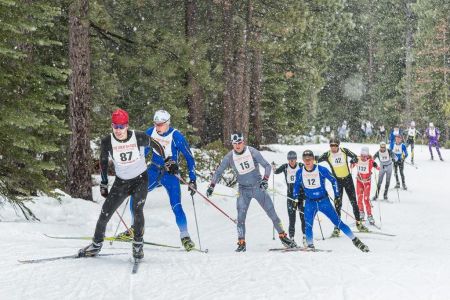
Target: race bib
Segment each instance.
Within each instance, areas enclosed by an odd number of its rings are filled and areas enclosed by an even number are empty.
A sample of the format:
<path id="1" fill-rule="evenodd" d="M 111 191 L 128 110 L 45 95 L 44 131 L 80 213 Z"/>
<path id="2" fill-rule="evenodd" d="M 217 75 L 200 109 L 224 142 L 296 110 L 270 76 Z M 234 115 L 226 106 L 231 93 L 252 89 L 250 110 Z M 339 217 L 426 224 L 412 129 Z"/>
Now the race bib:
<path id="1" fill-rule="evenodd" d="M 296 174 L 299 169 L 299 167 L 297 163 L 295 168 L 291 168 L 288 164 L 286 171 L 287 170 L 286 174 L 287 178 L 287 183 L 294 183 L 296 178 Z"/>
<path id="2" fill-rule="evenodd" d="M 239 174 L 242 175 L 246 174 L 254 170 L 255 170 L 255 166 L 253 158 L 250 151 L 248 147 L 246 147 L 246 149 L 243 154 L 236 154 L 233 150 L 233 161 L 236 168 Z"/>
<path id="3" fill-rule="evenodd" d="M 401 154 L 402 152 L 402 144 L 396 145 L 398 144 L 395 144 L 393 150 L 394 153 L 397 154 Z"/>
<path id="4" fill-rule="evenodd" d="M 369 174 L 369 160 L 363 161 L 359 160 L 361 161 L 358 161 L 357 168 L 358 173 L 363 175 L 368 174 Z"/>
<path id="5" fill-rule="evenodd" d="M 161 144 L 164 150 L 165 156 L 167 158 L 172 156 L 172 147 L 173 135 L 176 130 L 174 130 L 169 134 L 166 136 L 162 136 L 157 133 L 156 129 L 154 129 L 151 135 L 152 138 Z M 160 154 L 155 150 L 157 149 L 153 149 L 154 153 L 158 155 Z"/>
<path id="6" fill-rule="evenodd" d="M 435 137 L 436 135 L 436 130 L 434 129 L 430 129 L 429 132 L 429 136 L 431 137 Z"/>
<path id="7" fill-rule="evenodd" d="M 340 150 L 336 153 L 330 153 L 331 157 L 331 163 L 333 167 L 341 167 L 346 165 L 345 157 L 344 156 L 342 151 Z"/>
<path id="8" fill-rule="evenodd" d="M 132 131 L 132 137 L 126 142 L 118 142 L 111 133 L 112 158 L 114 163 L 116 175 L 120 178 L 125 179 L 130 179 L 135 177 L 143 172 L 147 169 L 144 156 L 139 150 L 135 133 L 136 132 Z"/>
<path id="9" fill-rule="evenodd" d="M 317 165 L 314 170 L 310 172 L 309 172 L 304 168 L 303 167 L 302 176 L 303 186 L 307 189 L 316 189 L 321 187 L 319 169 Z"/>
<path id="10" fill-rule="evenodd" d="M 381 152 L 380 150 L 379 155 L 379 157 L 381 162 L 386 162 L 390 160 L 390 156 L 388 151 L 386 150 L 385 152 Z"/>
<path id="11" fill-rule="evenodd" d="M 416 129 L 414 128 L 409 128 L 408 132 L 408 136 L 415 137 L 416 133 Z"/>

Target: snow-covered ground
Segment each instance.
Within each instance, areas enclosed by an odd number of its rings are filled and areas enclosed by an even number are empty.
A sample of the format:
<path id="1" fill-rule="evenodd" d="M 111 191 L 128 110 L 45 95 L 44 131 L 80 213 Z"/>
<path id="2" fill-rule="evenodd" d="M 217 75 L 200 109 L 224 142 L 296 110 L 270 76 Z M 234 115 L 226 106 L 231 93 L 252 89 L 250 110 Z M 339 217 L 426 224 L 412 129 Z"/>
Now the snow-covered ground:
<path id="1" fill-rule="evenodd" d="M 0 211 L 0 299 L 359 299 L 448 299 L 450 294 L 450 228 L 449 224 L 450 200 L 450 151 L 442 150 L 446 162 L 430 161 L 426 146 L 416 146 L 417 169 L 405 164 L 406 181 L 409 191 L 399 191 L 399 202 L 396 190 L 391 190 L 389 196 L 393 203 L 381 202 L 382 231 L 397 234 L 393 237 L 356 233 L 371 249 L 371 253 L 363 253 L 356 249 L 347 237 L 321 240 L 317 222 L 314 229 L 316 248 L 332 249 L 332 253 L 310 253 L 302 252 L 282 253 L 268 252 L 269 248 L 282 246 L 278 239 L 272 241 L 272 224 L 255 200 L 250 207 L 247 219 L 247 253 L 236 253 L 236 226 L 199 197 L 195 196 L 202 247 L 210 249 L 208 254 L 146 246 L 145 259 L 136 275 L 131 275 L 131 245 L 127 243 L 104 243 L 103 253 L 127 252 L 127 255 L 50 262 L 35 264 L 21 264 L 16 260 L 48 257 L 73 254 L 89 241 L 75 240 L 57 240 L 44 237 L 44 233 L 64 236 L 92 236 L 102 201 L 97 189 L 93 189 L 100 204 L 64 197 L 62 204 L 52 199 L 40 197 L 30 206 L 42 222 L 26 222 L 6 204 Z M 164 189 L 158 189 L 148 195 L 145 211 L 146 225 L 145 240 L 153 242 L 180 245 L 177 228 Z M 310 148 L 318 154 L 328 149 L 327 144 L 307 146 L 272 145 L 275 152 L 262 152 L 269 162 L 284 163 L 288 150 L 296 150 L 300 157 L 303 150 Z M 183 186 L 183 205 L 188 218 L 190 234 L 198 245 L 192 204 L 187 188 Z M 211 199 L 232 216 L 236 216 L 236 198 L 216 195 Z M 275 194 L 275 207 L 287 229 L 288 224 L 286 201 L 282 196 Z M 276 175 L 274 188 L 283 195 L 286 191 L 283 175 Z M 334 226 L 320 213 L 324 235 L 329 236 Z M 218 185 L 215 192 L 231 196 L 237 193 L 233 189 Z M 107 235 L 112 235 L 119 221 L 115 215 L 107 227 Z M 374 202 L 375 221 L 380 225 L 379 202 Z M 360 151 L 362 144 L 344 144 L 356 153 Z M 351 213 L 351 208 L 345 196 L 343 209 Z M 208 183 L 199 183 L 199 190 L 205 191 Z M 300 241 L 300 220 L 297 224 L 297 241 Z M 378 145 L 369 145 L 372 155 Z M 343 220 L 348 223 L 354 222 L 343 214 Z M 124 218 L 129 222 L 130 217 L 128 211 Z"/>

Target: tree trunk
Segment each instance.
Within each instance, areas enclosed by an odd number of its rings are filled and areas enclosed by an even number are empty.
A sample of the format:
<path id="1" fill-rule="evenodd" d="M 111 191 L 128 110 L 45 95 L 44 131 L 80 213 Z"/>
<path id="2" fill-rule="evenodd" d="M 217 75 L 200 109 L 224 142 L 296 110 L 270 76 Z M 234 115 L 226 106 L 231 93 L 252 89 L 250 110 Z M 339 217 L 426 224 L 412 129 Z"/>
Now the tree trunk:
<path id="1" fill-rule="evenodd" d="M 68 191 L 71 196 L 88 200 L 92 200 L 91 157 L 91 152 L 89 136 L 90 132 L 90 104 L 91 100 L 90 95 L 90 59 L 89 36 L 89 27 L 88 12 L 89 4 L 88 0 L 76 0 L 69 6 L 69 65 L 72 71 L 69 79 L 71 94 L 69 98 L 69 119 L 71 131 L 68 165 Z"/>
<path id="2" fill-rule="evenodd" d="M 233 127 L 234 121 L 233 117 L 234 107 L 232 99 L 233 83 L 232 73 L 233 57 L 233 35 L 232 20 L 233 16 L 232 7 L 232 0 L 222 0 L 223 26 L 223 74 L 224 78 L 223 103 L 223 141 L 226 146 L 230 146 L 230 135 L 236 129 L 231 127 Z"/>
<path id="3" fill-rule="evenodd" d="M 195 131 L 202 141 L 204 140 L 204 94 L 194 75 L 192 68 L 187 71 L 186 77 L 188 92 L 187 101 L 189 114 L 188 119 L 189 123 L 193 126 Z M 197 5 L 196 0 L 185 0 L 185 33 L 187 42 L 192 45 L 192 49 L 195 49 L 197 29 Z M 191 58 L 191 64 L 194 70 L 196 61 L 194 54 Z"/>
<path id="4" fill-rule="evenodd" d="M 405 97 L 405 113 L 401 114 L 407 119 L 401 121 L 410 121 L 412 116 L 412 74 L 413 52 L 413 45 L 414 23 L 414 18 L 412 10 L 411 3 L 408 1 L 406 4 L 406 25 L 407 23 L 405 46 L 405 91 L 404 89 Z"/>
<path id="5" fill-rule="evenodd" d="M 254 139 L 253 147 L 259 148 L 262 143 L 262 135 L 261 112 L 261 92 L 262 70 L 262 54 L 260 49 L 256 46 L 253 50 L 251 69 L 251 75 L 250 98 L 250 119 L 252 126 L 251 132 L 252 132 Z M 258 45 L 260 41 L 260 35 L 259 28 L 253 31 L 253 41 Z"/>

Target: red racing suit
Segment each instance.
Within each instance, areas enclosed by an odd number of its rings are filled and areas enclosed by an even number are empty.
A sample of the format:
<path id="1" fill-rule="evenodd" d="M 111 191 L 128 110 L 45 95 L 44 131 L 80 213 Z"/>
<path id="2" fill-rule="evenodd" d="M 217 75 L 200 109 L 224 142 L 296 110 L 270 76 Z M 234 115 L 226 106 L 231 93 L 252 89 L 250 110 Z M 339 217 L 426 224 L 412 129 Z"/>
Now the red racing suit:
<path id="1" fill-rule="evenodd" d="M 358 157 L 358 161 L 356 164 L 352 164 L 352 168 L 356 166 L 357 170 L 356 183 L 357 201 L 360 212 L 364 212 L 364 206 L 368 217 L 372 215 L 370 201 L 371 182 L 372 168 L 380 169 L 376 163 L 370 155 L 369 158 L 363 161 L 361 157 Z"/>

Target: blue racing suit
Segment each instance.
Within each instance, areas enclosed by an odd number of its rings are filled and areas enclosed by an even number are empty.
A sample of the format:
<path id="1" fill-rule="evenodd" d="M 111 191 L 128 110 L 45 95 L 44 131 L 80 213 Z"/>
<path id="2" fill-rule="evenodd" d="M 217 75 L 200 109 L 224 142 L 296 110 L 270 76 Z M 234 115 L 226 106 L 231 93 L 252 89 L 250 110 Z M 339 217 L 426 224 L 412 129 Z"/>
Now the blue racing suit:
<path id="1" fill-rule="evenodd" d="M 336 227 L 346 234 L 349 238 L 354 239 L 353 231 L 344 223 L 342 221 L 336 212 L 329 199 L 328 194 L 325 188 L 325 179 L 328 179 L 332 184 L 335 198 L 339 197 L 339 190 L 337 181 L 327 168 L 315 164 L 312 170 L 308 171 L 303 167 L 297 171 L 293 194 L 295 200 L 300 194 L 300 190 L 303 189 L 306 197 L 304 210 L 305 224 L 306 225 L 305 232 L 306 238 L 308 245 L 313 245 L 313 233 L 312 228 L 315 216 L 319 211 L 326 215 Z"/>
<path id="2" fill-rule="evenodd" d="M 195 168 L 195 161 L 189 145 L 184 136 L 177 130 L 171 127 L 163 135 L 159 135 L 153 127 L 151 127 L 146 130 L 146 134 L 152 137 L 159 142 L 163 146 L 165 154 L 165 159 L 153 150 L 152 161 L 147 170 L 148 174 L 148 191 L 152 191 L 154 188 L 162 186 L 165 188 L 169 196 L 170 204 L 176 220 L 177 225 L 180 231 L 180 238 L 188 237 L 189 236 L 186 216 L 183 210 L 181 202 L 181 192 L 179 179 L 174 175 L 167 173 L 164 167 L 164 162 L 166 158 L 170 157 L 178 163 L 180 151 L 186 159 L 190 181 L 196 181 Z M 150 152 L 150 148 L 145 148 L 145 156 Z M 133 205 L 133 199 L 130 199 L 130 208 L 132 211 Z"/>

